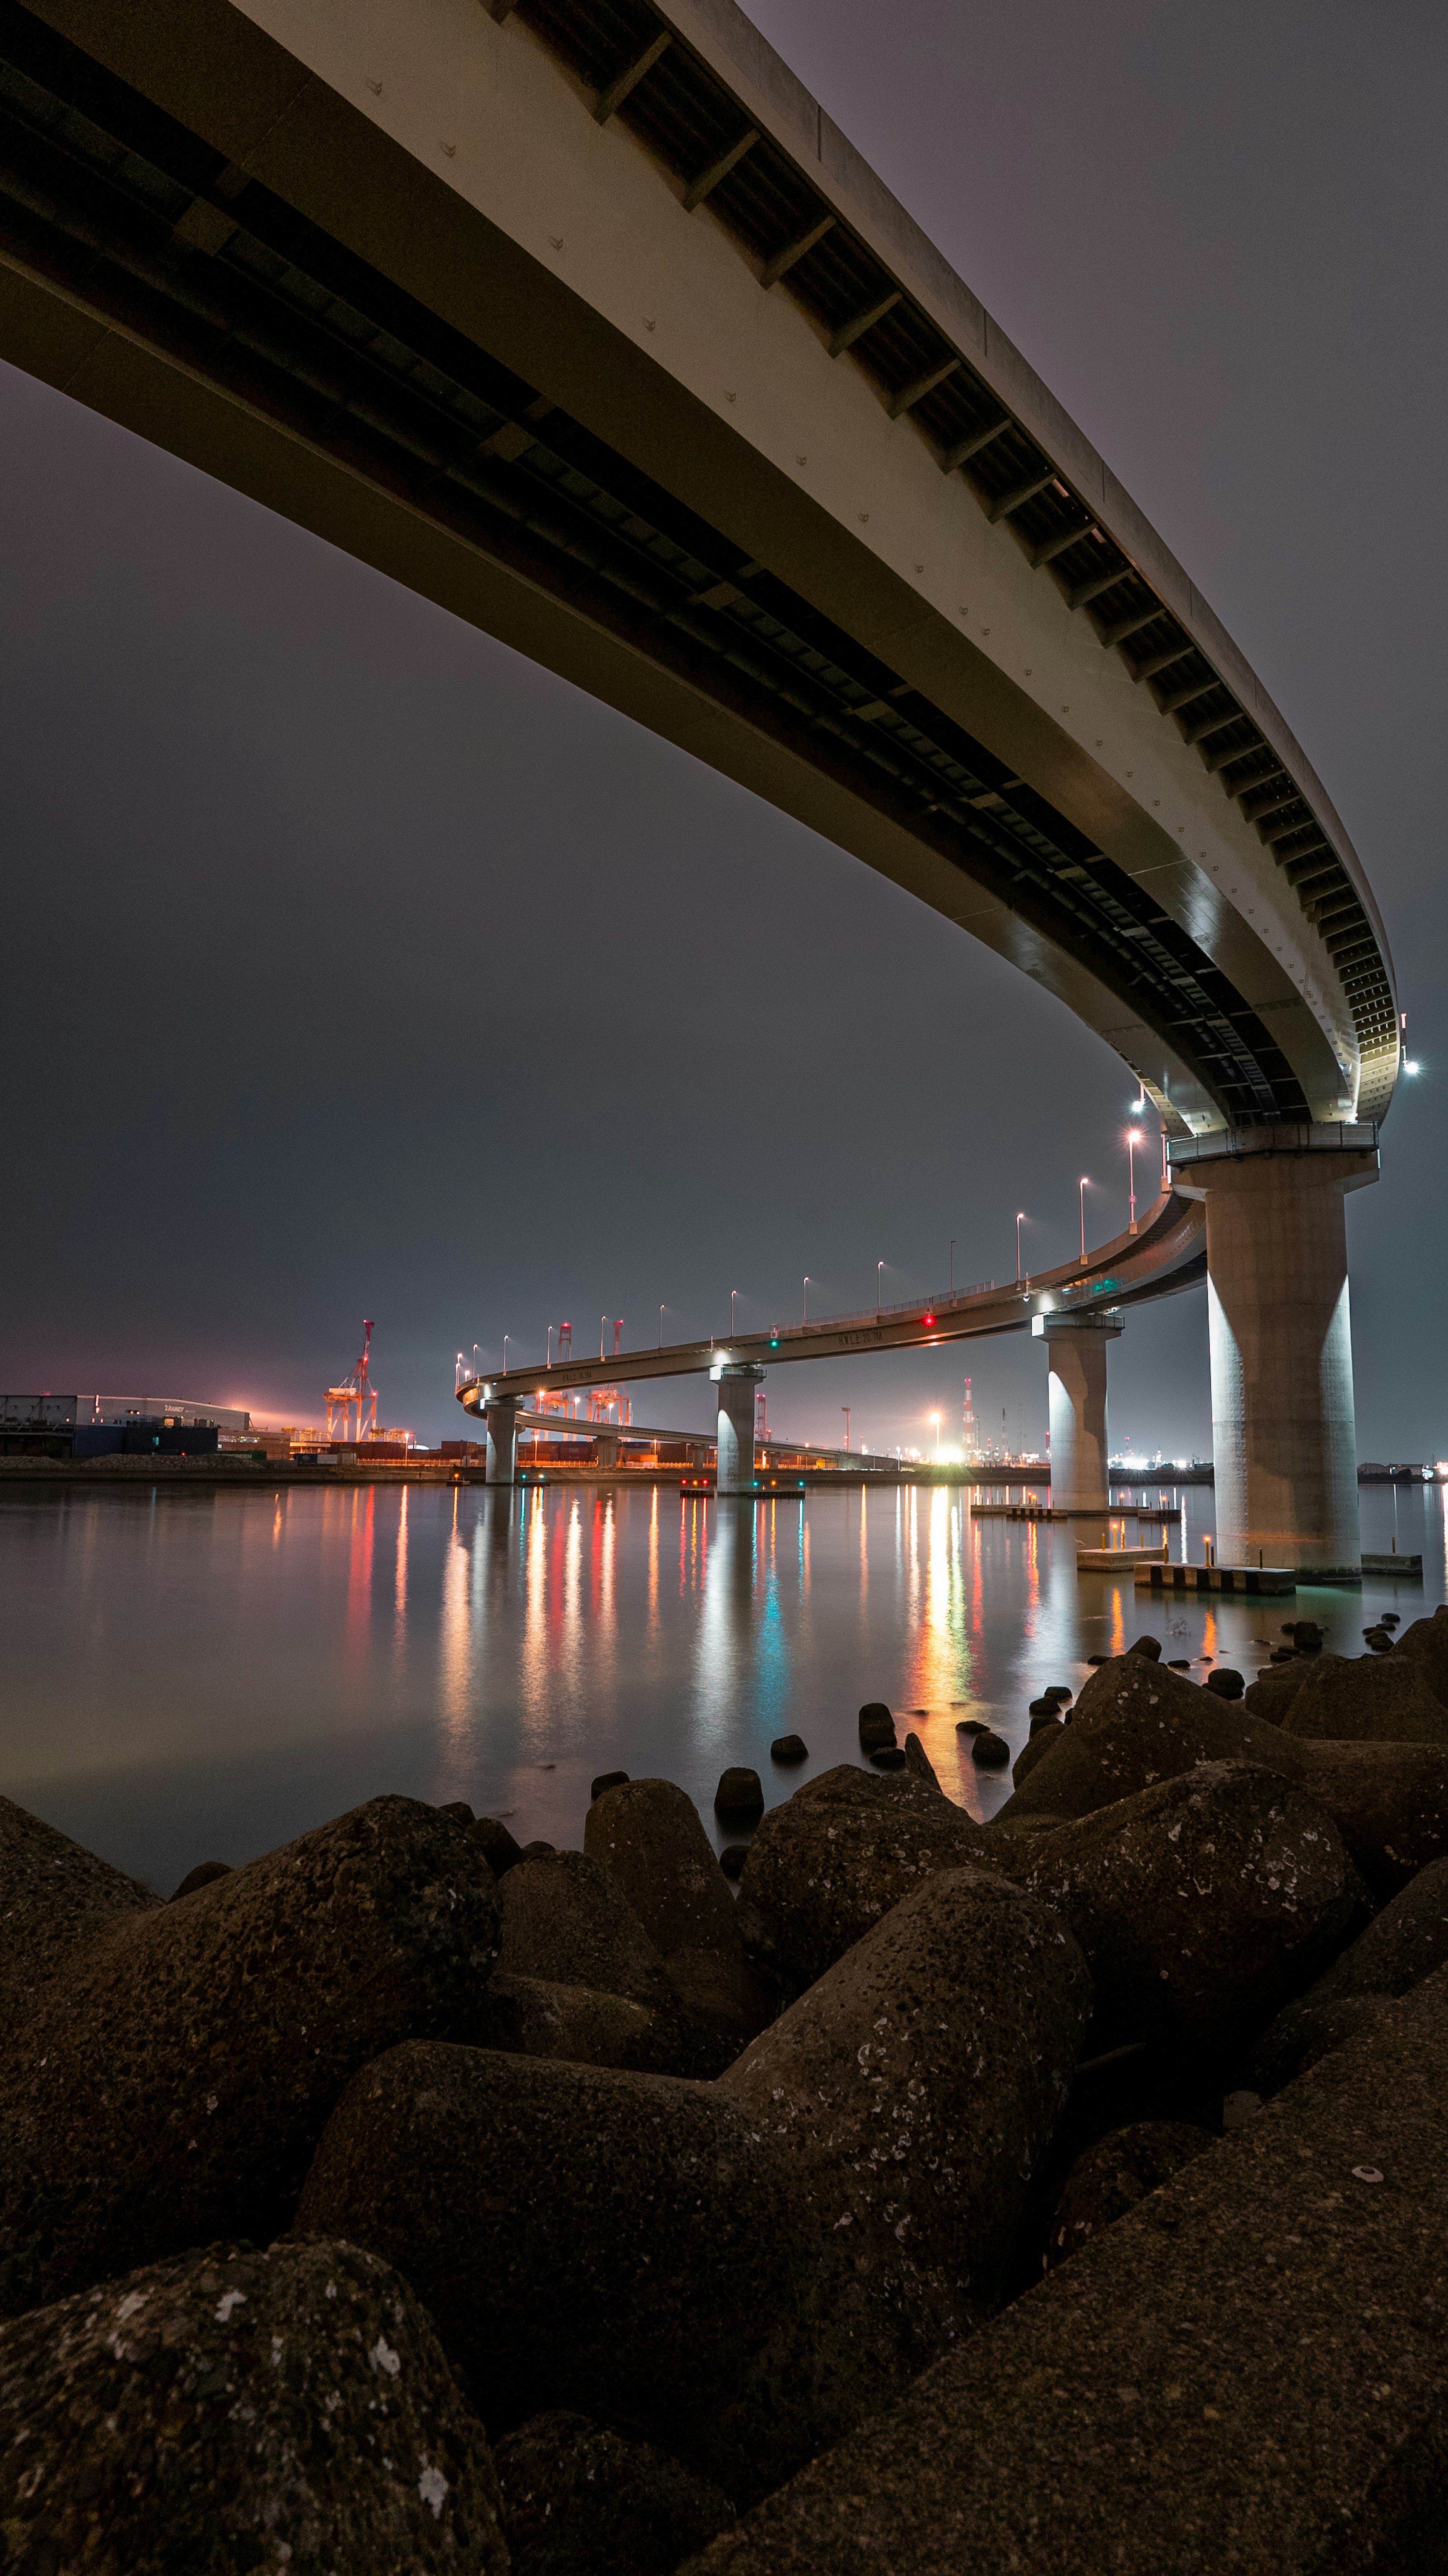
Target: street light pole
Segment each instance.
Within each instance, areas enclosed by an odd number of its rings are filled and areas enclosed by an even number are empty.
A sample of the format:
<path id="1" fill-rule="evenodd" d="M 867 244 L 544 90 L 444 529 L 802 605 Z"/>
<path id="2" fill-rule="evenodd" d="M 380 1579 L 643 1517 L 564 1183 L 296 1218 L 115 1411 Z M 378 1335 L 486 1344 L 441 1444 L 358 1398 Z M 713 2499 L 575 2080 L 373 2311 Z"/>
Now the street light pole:
<path id="1" fill-rule="evenodd" d="M 600 1361 L 604 1361 L 605 1351 L 605 1342 L 607 1326 L 607 1316 L 601 1316 L 600 1323 Z"/>
<path id="2" fill-rule="evenodd" d="M 1018 1212 L 1016 1218 L 1017 1284 L 1019 1284 L 1022 1276 L 1021 1259 L 1021 1227 L 1024 1220 L 1024 1212 Z"/>
<path id="3" fill-rule="evenodd" d="M 954 1269 L 954 1260 L 955 1240 L 953 1237 L 950 1241 L 950 1293 L 952 1300 L 954 1295 L 953 1275 Z"/>
<path id="4" fill-rule="evenodd" d="M 1134 1152 L 1138 1137 L 1137 1131 L 1129 1129 L 1127 1134 L 1129 1169 L 1129 1195 L 1130 1213 L 1129 1232 L 1134 1235 L 1137 1231 L 1136 1212 L 1136 1198 L 1134 1184 Z"/>
<path id="5" fill-rule="evenodd" d="M 551 1369 L 551 1344 L 554 1328 L 550 1323 L 548 1330 L 547 1352 L 545 1366 Z"/>
<path id="6" fill-rule="evenodd" d="M 808 1287 L 811 1283 L 809 1275 L 805 1275 L 803 1282 L 803 1322 L 807 1323 L 808 1318 L 807 1299 Z"/>
<path id="7" fill-rule="evenodd" d="M 730 1292 L 731 1309 L 730 1330 L 731 1342 L 734 1338 L 735 1320 L 735 1309 L 738 1293 L 737 1289 Z"/>
<path id="8" fill-rule="evenodd" d="M 850 1433 L 850 1421 L 851 1409 L 848 1405 L 841 1408 L 846 1421 L 846 1428 L 845 1451 L 849 1453 L 851 1444 Z"/>
<path id="9" fill-rule="evenodd" d="M 507 1355 L 509 1336 L 505 1333 L 503 1337 L 504 1365 L 504 1374 L 508 1374 L 508 1364 Z"/>
<path id="10" fill-rule="evenodd" d="M 665 1310 L 665 1305 L 661 1302 L 659 1310 L 659 1349 L 662 1350 L 663 1344 L 663 1333 Z"/>
<path id="11" fill-rule="evenodd" d="M 1084 1191 L 1088 1183 L 1088 1177 L 1082 1176 L 1079 1187 L 1080 1219 L 1080 1255 L 1083 1265 L 1086 1258 L 1086 1247 L 1084 1213 Z"/>
<path id="12" fill-rule="evenodd" d="M 884 1265 L 883 1261 L 878 1261 L 877 1266 L 877 1316 L 881 1311 L 882 1287 L 882 1277 Z"/>

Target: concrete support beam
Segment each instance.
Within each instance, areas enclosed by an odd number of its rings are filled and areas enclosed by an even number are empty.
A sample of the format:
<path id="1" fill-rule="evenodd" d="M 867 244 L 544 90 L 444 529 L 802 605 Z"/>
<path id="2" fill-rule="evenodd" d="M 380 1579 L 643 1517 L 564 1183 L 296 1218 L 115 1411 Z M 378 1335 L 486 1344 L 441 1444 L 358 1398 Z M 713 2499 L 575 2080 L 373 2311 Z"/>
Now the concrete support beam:
<path id="1" fill-rule="evenodd" d="M 618 1465 L 620 1443 L 616 1432 L 600 1431 L 595 1440 L 595 1462 L 599 1467 L 612 1468 Z"/>
<path id="2" fill-rule="evenodd" d="M 752 1493 L 754 1477 L 754 1431 L 755 1391 L 767 1372 L 754 1363 L 728 1363 L 717 1370 L 718 1416 L 716 1494 Z"/>
<path id="3" fill-rule="evenodd" d="M 1124 1330 L 1120 1316 L 1087 1313 L 1034 1316 L 1032 1336 L 1045 1341 L 1047 1350 L 1052 1508 L 1105 1518 L 1110 1509 L 1107 1422 L 1107 1345 Z"/>
<path id="4" fill-rule="evenodd" d="M 489 1484 L 513 1486 L 517 1481 L 517 1464 L 519 1400 L 510 1398 L 488 1405 L 485 1410 L 486 1442 L 485 1481 Z"/>
<path id="5" fill-rule="evenodd" d="M 1223 1140 L 1234 1150 L 1192 1159 L 1173 1171 L 1173 1188 L 1206 1203 L 1211 1374 L 1218 1562 L 1288 1568 L 1308 1576 L 1360 1571 L 1355 1423 L 1344 1198 L 1378 1177 L 1376 1149 L 1344 1150 L 1339 1129 L 1300 1127 L 1240 1130 Z"/>

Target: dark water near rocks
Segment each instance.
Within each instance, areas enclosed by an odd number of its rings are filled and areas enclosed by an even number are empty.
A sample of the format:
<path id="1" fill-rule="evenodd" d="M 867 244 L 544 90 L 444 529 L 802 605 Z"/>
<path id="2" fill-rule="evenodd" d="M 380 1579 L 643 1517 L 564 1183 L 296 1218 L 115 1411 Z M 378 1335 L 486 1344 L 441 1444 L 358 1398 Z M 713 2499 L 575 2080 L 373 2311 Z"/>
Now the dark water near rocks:
<path id="1" fill-rule="evenodd" d="M 696 1798 L 712 1830 L 712 1792 L 725 1765 L 757 1766 L 771 1803 L 813 1772 L 858 1755 L 857 1706 L 880 1697 L 918 1729 L 950 1795 L 987 1816 L 1009 1795 L 1009 1773 L 977 1773 L 956 1722 L 976 1714 L 1024 1744 L 1029 1699 L 1052 1682 L 1081 1687 L 1088 1657 L 1155 1632 L 1168 1655 L 1217 1657 L 1252 1674 L 1285 1617 L 1316 1616 L 1339 1651 L 1354 1652 L 1374 1611 L 1397 1607 L 1405 1623 L 1446 1597 L 1443 1489 L 1364 1488 L 1363 1545 L 1423 1552 L 1425 1580 L 1306 1592 L 1274 1604 L 1156 1605 L 1116 1577 L 1077 1575 L 1072 1525 L 968 1519 L 958 1489 L 836 1490 L 754 1506 L 683 1499 L 676 1490 L 562 1486 L 511 1494 L 479 1488 L 299 1488 L 278 1496 L 224 1492 L 57 1493 L 35 1484 L 0 1492 L 0 1790 L 166 1893 L 200 1859 L 242 1861 L 382 1790 L 507 1815 L 517 1838 L 579 1843 L 593 1775 L 612 1768 L 671 1777 Z M 1200 1562 L 1212 1491 L 1188 1488 L 1169 1549 Z M 770 1739 L 799 1731 L 812 1752 L 804 1772 L 771 1772 Z"/>

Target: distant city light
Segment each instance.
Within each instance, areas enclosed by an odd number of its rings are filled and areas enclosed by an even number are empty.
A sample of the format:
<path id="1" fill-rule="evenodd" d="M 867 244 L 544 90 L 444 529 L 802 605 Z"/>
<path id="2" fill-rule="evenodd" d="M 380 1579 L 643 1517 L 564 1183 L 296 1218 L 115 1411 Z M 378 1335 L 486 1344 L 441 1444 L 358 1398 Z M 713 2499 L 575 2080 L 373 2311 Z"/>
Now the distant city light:
<path id="1" fill-rule="evenodd" d="M 1421 1068 L 1419 1060 L 1411 1059 L 1405 1059 L 1403 1067 L 1404 1074 L 1408 1076 L 1415 1076 L 1420 1072 Z"/>

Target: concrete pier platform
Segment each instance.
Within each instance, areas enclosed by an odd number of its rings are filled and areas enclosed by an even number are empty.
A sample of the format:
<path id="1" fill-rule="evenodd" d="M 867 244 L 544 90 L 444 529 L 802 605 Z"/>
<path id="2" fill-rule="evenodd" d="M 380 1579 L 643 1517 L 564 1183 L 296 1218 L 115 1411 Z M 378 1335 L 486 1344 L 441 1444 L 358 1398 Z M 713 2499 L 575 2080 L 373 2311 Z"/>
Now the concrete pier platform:
<path id="1" fill-rule="evenodd" d="M 902 2401 L 820 2458 L 689 2564 L 696 2576 L 1021 2576 L 1021 2571 L 1112 2571 L 1112 2576 L 1365 2576 L 1370 2569 L 1425 2576 L 1448 2565 L 1442 2511 L 1448 2444 L 1448 1976 L 1442 1969 L 1176 2176 L 923 2377 Z"/>
<path id="2" fill-rule="evenodd" d="M 1166 1544 L 1165 1539 L 1158 1544 L 1130 1547 L 1095 1547 L 1077 1543 L 1077 1572 L 1097 1572 L 1124 1573 L 1130 1571 L 1138 1573 L 1145 1568 L 1160 1568 L 1165 1562 Z"/>
<path id="3" fill-rule="evenodd" d="M 1251 1595 L 1286 1594 L 1296 1591 L 1298 1578 L 1293 1569 L 1169 1564 L 1138 1568 L 1135 1578 L 1137 1588 L 1185 1594 L 1215 1592 Z"/>

